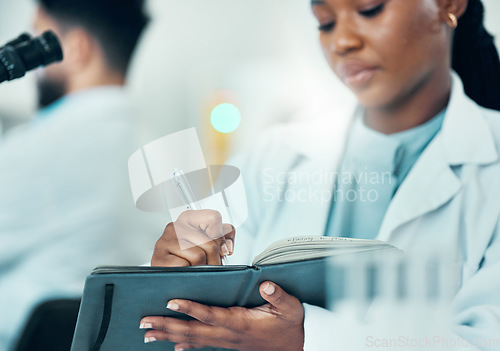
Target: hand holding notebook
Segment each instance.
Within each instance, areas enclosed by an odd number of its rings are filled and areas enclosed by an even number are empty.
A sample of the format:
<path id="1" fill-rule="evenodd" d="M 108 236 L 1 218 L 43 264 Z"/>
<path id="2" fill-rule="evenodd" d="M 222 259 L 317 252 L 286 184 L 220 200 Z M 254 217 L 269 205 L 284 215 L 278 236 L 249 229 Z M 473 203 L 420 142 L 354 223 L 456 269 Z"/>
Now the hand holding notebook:
<path id="1" fill-rule="evenodd" d="M 151 350 L 174 350 L 174 343 L 181 343 L 176 347 L 203 346 L 227 347 L 241 349 L 280 349 L 280 342 L 287 342 L 285 349 L 292 350 L 295 343 L 301 348 L 303 312 L 301 302 L 325 307 L 325 282 L 326 258 L 335 255 L 355 255 L 362 252 L 391 250 L 395 248 L 381 241 L 311 236 L 290 238 L 276 242 L 255 258 L 252 266 L 221 266 L 222 241 L 211 240 L 206 231 L 213 233 L 212 229 L 223 230 L 222 221 L 208 210 L 188 211 L 173 224 L 169 224 L 156 246 L 152 264 L 164 267 L 99 267 L 87 278 L 73 344 L 72 351 Z M 180 229 L 199 234 L 195 239 L 182 236 Z M 235 232 L 226 233 L 226 242 L 234 240 Z M 139 325 L 147 329 L 154 328 L 164 329 L 160 334 L 157 330 L 141 331 Z M 154 337 L 158 342 L 144 344 L 144 341 L 152 341 Z M 159 342 L 167 339 L 172 342 Z M 199 241 L 201 245 L 193 247 Z"/>
<path id="2" fill-rule="evenodd" d="M 146 317 L 141 320 L 141 329 L 153 329 L 146 332 L 145 343 L 156 341 L 167 340 L 176 343 L 175 350 L 181 350 L 206 347 L 219 347 L 228 349 L 249 350 L 301 350 L 304 343 L 304 333 L 303 329 L 304 313 L 303 307 L 298 299 L 288 294 L 279 286 L 270 282 L 263 282 L 259 288 L 260 294 L 267 303 L 254 308 L 232 307 L 227 308 L 208 306 L 192 301 L 176 299 L 168 302 L 167 308 L 173 311 L 186 314 L 194 319 L 189 321 L 168 317 L 154 316 Z"/>

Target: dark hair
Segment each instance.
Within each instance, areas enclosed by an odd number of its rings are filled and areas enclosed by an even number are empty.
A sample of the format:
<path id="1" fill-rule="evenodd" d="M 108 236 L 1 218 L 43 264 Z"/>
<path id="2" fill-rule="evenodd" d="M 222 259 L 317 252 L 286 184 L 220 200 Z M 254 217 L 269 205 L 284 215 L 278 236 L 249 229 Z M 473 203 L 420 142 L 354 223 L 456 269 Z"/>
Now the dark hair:
<path id="1" fill-rule="evenodd" d="M 37 0 L 50 17 L 64 25 L 73 25 L 82 26 L 97 39 L 102 47 L 108 65 L 118 72 L 125 74 L 134 50 L 141 34 L 148 22 L 148 19 L 143 10 L 144 0 Z"/>
<path id="2" fill-rule="evenodd" d="M 500 110 L 500 61 L 498 52 L 495 46 L 494 39 L 487 31 L 484 26 L 484 8 L 480 0 L 469 0 L 468 6 L 466 11 L 459 21 L 454 35 L 452 59 L 452 67 L 460 76 L 464 84 L 466 94 L 480 105 L 489 108 Z"/>

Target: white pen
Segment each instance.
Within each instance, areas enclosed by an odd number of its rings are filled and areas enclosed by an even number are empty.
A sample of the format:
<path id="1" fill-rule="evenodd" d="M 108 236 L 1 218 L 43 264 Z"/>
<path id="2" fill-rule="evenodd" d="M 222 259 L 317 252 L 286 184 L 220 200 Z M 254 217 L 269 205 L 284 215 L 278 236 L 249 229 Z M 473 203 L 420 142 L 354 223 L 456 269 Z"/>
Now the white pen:
<path id="1" fill-rule="evenodd" d="M 175 168 L 172 174 L 172 181 L 179 197 L 184 203 L 187 207 L 187 209 L 198 210 L 202 209 L 198 202 L 197 202 L 192 190 L 183 171 L 179 169 Z M 224 255 L 222 261 L 224 265 L 229 265 L 229 263 L 226 255 Z M 225 236 L 222 236 L 222 239 L 225 245 L 226 243 Z"/>

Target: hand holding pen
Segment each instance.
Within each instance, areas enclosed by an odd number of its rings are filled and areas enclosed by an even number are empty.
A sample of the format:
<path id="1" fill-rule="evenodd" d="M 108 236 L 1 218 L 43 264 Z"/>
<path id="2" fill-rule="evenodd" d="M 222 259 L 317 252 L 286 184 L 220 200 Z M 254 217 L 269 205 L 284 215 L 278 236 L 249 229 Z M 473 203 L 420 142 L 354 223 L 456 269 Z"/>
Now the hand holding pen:
<path id="1" fill-rule="evenodd" d="M 222 255 L 222 264 L 229 265 L 227 256 L 233 253 L 234 229 L 231 225 L 222 223 L 222 219 L 219 212 L 211 210 L 203 210 L 197 201 L 189 184 L 182 170 L 174 169 L 172 176 L 172 181 L 177 193 L 179 197 L 186 206 L 186 210 L 194 210 L 202 212 L 196 214 L 185 212 L 179 217 L 175 224 L 179 228 L 174 228 L 181 230 L 184 234 L 179 237 L 186 249 L 191 247 L 190 243 L 201 246 L 201 248 L 206 247 L 213 246 L 213 243 L 222 242 L 220 246 L 220 251 Z M 207 237 L 201 238 L 198 233 L 192 233 L 186 237 L 186 229 L 181 226 L 182 220 L 191 220 L 197 222 L 198 229 L 204 232 L 209 238 L 213 238 L 212 244 L 206 242 Z M 225 235 L 230 237 L 233 233 L 232 239 L 226 240 Z M 195 215 L 197 219 L 193 218 Z M 186 240 L 188 243 L 186 246 Z"/>

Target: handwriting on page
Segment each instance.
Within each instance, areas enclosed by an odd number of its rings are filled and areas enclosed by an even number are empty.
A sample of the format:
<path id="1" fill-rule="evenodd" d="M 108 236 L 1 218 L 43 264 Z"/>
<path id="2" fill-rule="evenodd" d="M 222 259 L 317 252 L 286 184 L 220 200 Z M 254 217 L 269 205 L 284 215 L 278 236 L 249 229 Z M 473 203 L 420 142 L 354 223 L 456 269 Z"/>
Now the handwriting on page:
<path id="1" fill-rule="evenodd" d="M 345 241 L 350 242 L 354 241 L 353 239 L 340 237 L 333 237 L 323 236 L 319 237 L 317 236 L 313 237 L 309 236 L 304 236 L 306 237 L 296 237 L 288 239 L 287 242 L 291 244 L 297 244 L 307 242 L 324 242 Z"/>

